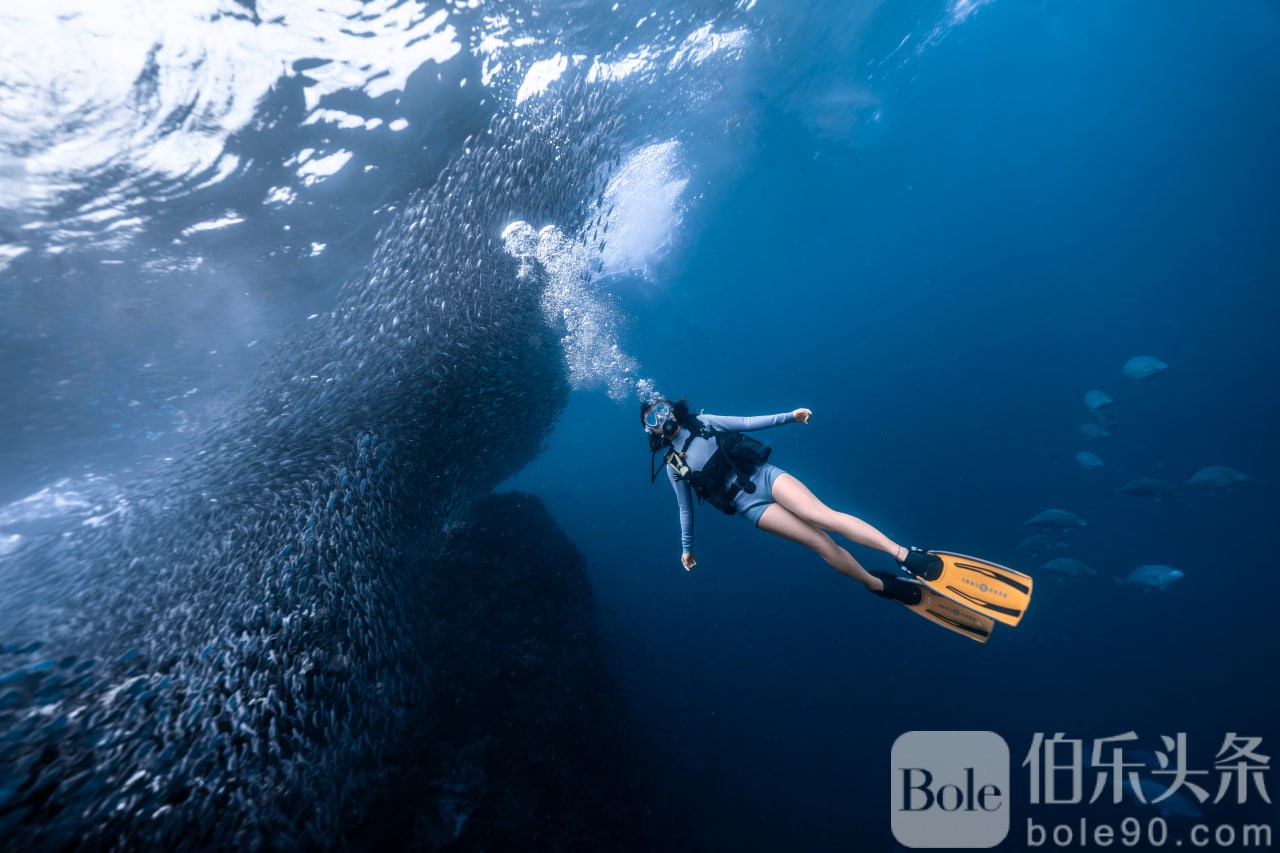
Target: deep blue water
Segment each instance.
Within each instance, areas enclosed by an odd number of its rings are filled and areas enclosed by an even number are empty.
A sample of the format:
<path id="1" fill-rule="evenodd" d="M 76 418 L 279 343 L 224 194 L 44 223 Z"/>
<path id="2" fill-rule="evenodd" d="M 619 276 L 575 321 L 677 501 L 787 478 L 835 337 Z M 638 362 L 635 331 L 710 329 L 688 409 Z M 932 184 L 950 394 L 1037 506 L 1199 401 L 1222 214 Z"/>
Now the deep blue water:
<path id="1" fill-rule="evenodd" d="M 909 729 L 991 729 L 1010 742 L 1015 776 L 1035 731 L 1088 738 L 1134 730 L 1151 749 L 1162 735 L 1187 732 L 1198 766 L 1207 767 L 1228 731 L 1262 737 L 1266 755 L 1280 744 L 1273 609 L 1280 587 L 1269 553 L 1278 512 L 1280 325 L 1280 13 L 1274 3 L 1178 4 L 998 0 L 949 25 L 958 4 L 820 5 L 806 14 L 765 4 L 736 12 L 755 38 L 714 107 L 631 116 L 627 146 L 680 138 L 690 183 L 671 249 L 640 276 L 613 281 L 626 350 L 663 393 L 717 414 L 759 415 L 809 406 L 814 420 L 768 432 L 776 461 L 832 506 L 862 517 L 902 543 L 974 553 L 1035 573 L 1041 559 L 1018 550 L 1028 517 L 1050 506 L 1072 510 L 1090 523 L 1062 537 L 1099 574 L 1074 580 L 1039 575 L 1029 616 L 980 647 L 873 598 L 806 551 L 700 506 L 694 571 L 681 570 L 675 501 L 664 482 L 652 485 L 635 403 L 577 390 L 543 454 L 503 487 L 535 493 L 586 556 L 605 646 L 657 776 L 698 827 L 694 846 L 873 850 L 889 846 L 889 749 Z M 408 136 L 347 135 L 356 162 L 379 166 L 367 179 L 351 167 L 303 194 L 307 205 L 250 214 L 251 235 L 212 232 L 196 271 L 137 272 L 188 221 L 214 217 L 282 180 L 279 162 L 319 132 L 302 125 L 297 93 L 282 85 L 262 109 L 276 121 L 234 136 L 249 161 L 228 184 L 154 206 L 155 224 L 123 248 L 25 255 L 0 274 L 4 323 L 2 499 L 15 500 L 63 477 L 128 470 L 168 451 L 178 407 L 198 421 L 229 405 L 290 326 L 331 305 L 338 285 L 367 260 L 376 230 L 408 190 L 426 183 L 495 106 L 477 91 L 478 60 L 464 55 L 415 75 L 396 103 L 350 95 L 368 115 L 410 117 Z M 1085 391 L 1107 390 L 1122 421 L 1108 438 L 1085 442 Z M 567 3 L 543 15 L 574 11 L 566 44 L 609 43 L 622 26 L 591 27 L 593 10 Z M 1212 495 L 1181 482 L 1206 465 L 1228 465 L 1250 475 L 1241 487 Z M 1117 582 L 1147 563 L 1176 565 L 1186 576 L 1162 592 Z M 1135 476 L 1168 479 L 1182 494 L 1158 503 L 1109 492 Z M 1272 820 L 1276 810 L 1258 802 L 1204 807 L 1211 821 Z M 1015 798 L 1014 820 L 1101 817 L 1147 811 L 1029 809 Z M 1123 377 L 1121 365 L 1137 354 L 1166 360 L 1168 371 L 1141 384 Z M 97 413 L 132 396 L 144 403 L 118 418 Z M 1073 455 L 1088 448 L 1106 465 L 1081 471 Z M 889 568 L 886 556 L 855 550 L 868 568 Z M 304 251 L 312 240 L 330 246 L 318 259 Z"/>
<path id="2" fill-rule="evenodd" d="M 776 459 L 827 502 L 876 524 L 899 541 L 970 552 L 1026 568 L 1022 522 L 1045 506 L 1066 507 L 1090 520 L 1066 552 L 1101 572 L 1080 580 L 1041 579 L 1027 620 L 981 647 L 939 633 L 870 598 L 813 556 L 703 507 L 698 517 L 696 569 L 680 569 L 674 500 L 663 482 L 650 488 L 635 416 L 587 394 L 576 397 L 547 453 L 517 480 L 541 494 L 589 556 L 617 663 L 644 721 L 724 827 L 817 848 L 842 846 L 869 833 L 888 844 L 886 755 L 896 735 L 914 728 L 991 729 L 1005 736 L 1019 761 L 1035 731 L 1095 736 L 1134 730 L 1145 739 L 1184 730 L 1214 751 L 1227 730 L 1276 738 L 1275 629 L 1266 611 L 1279 586 L 1266 555 L 1277 509 L 1274 431 L 1280 363 L 1275 141 L 1280 73 L 1275 7 L 1237 6 L 1228 14 L 1143 5 L 999 3 L 909 67 L 877 73 L 884 123 L 841 140 L 817 138 L 794 116 L 765 108 L 739 176 L 712 190 L 661 293 L 633 312 L 632 346 L 666 391 L 715 413 L 754 414 L 813 407 L 813 423 L 769 432 Z M 1238 491 L 1148 502 L 1107 491 L 1136 476 L 1181 480 L 1216 459 L 1255 476 Z M 1080 399 L 1093 387 L 1109 390 L 1124 421 L 1111 437 L 1089 444 L 1075 431 L 1089 416 Z M 1145 562 L 1181 566 L 1187 578 L 1164 592 L 1143 592 L 1111 581 Z M 1169 372 L 1137 385 L 1119 374 L 1128 357 L 1146 352 L 1170 362 Z M 1072 456 L 1087 445 L 1107 462 L 1100 471 L 1080 471 Z M 867 43 L 899 33 L 887 19 L 874 25 Z M 867 565 L 885 567 L 883 556 L 855 552 Z M 565 471 L 593 471 L 585 484 Z M 862 54 L 843 70 L 863 71 Z"/>

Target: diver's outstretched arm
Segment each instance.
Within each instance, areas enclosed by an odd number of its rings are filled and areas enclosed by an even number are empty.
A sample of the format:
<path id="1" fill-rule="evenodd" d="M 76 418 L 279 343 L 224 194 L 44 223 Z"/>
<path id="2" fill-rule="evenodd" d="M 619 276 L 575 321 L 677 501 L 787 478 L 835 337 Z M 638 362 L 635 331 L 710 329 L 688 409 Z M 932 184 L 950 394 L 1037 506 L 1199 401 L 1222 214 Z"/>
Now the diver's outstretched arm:
<path id="1" fill-rule="evenodd" d="M 808 410 L 796 410 L 796 411 L 769 415 L 745 417 L 704 414 L 698 415 L 699 420 L 706 425 L 721 430 L 735 432 L 747 432 L 760 430 L 796 422 L 797 418 L 797 412 L 808 412 Z M 808 414 L 804 415 L 807 422 Z"/>

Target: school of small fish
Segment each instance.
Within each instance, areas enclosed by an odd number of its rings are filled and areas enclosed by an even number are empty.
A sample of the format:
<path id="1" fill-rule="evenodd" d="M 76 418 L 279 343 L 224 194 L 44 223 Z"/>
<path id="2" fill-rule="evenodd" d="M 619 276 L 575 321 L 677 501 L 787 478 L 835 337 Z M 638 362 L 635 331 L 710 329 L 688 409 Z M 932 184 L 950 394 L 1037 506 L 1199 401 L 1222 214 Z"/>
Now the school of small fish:
<path id="1" fill-rule="evenodd" d="M 7 849 L 325 849 L 345 846 L 343 832 L 378 782 L 374 776 L 406 716 L 423 702 L 433 665 L 420 654 L 431 635 L 430 572 L 408 571 L 438 550 L 469 505 L 536 455 L 569 395 L 559 330 L 547 324 L 542 307 L 545 274 L 519 266 L 502 244 L 502 229 L 516 219 L 557 224 L 567 234 L 585 233 L 618 158 L 618 108 L 604 91 L 578 83 L 513 115 L 500 115 L 381 231 L 367 268 L 344 286 L 334 309 L 313 319 L 267 368 L 235 415 L 185 449 L 180 475 L 170 467 L 143 476 L 126 491 L 120 510 L 70 534 L 6 549 L 0 620 L 0 838 Z"/>

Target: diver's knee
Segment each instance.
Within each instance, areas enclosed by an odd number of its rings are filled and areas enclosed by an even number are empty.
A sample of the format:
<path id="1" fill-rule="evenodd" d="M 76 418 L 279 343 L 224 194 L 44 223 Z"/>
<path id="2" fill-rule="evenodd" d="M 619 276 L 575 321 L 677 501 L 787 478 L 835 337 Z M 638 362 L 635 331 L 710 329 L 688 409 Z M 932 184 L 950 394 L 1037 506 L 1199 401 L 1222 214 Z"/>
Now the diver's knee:
<path id="1" fill-rule="evenodd" d="M 814 550 L 818 552 L 825 560 L 834 564 L 838 563 L 851 558 L 851 555 L 843 548 L 828 537 L 823 534 L 821 542 L 814 546 Z"/>
<path id="2" fill-rule="evenodd" d="M 803 516 L 808 523 L 825 533 L 841 531 L 841 514 L 819 503 L 814 507 L 809 507 Z"/>

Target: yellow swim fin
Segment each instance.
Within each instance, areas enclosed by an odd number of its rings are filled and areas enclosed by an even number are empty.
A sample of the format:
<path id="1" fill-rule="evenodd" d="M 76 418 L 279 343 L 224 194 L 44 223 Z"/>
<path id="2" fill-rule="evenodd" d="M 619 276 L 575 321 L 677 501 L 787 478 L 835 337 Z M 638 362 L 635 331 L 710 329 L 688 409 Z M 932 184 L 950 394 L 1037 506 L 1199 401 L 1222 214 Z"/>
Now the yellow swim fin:
<path id="1" fill-rule="evenodd" d="M 935 591 L 920 581 L 880 572 L 872 572 L 884 582 L 884 589 L 874 594 L 897 602 L 913 612 L 943 627 L 985 644 L 996 624 L 994 619 Z"/>
<path id="2" fill-rule="evenodd" d="M 942 551 L 929 551 L 938 561 L 917 557 L 918 551 L 913 553 L 905 565 L 912 574 L 932 590 L 1005 624 L 1016 626 L 1026 611 L 1032 594 L 1033 580 L 1031 576 L 995 563 L 957 553 Z"/>

